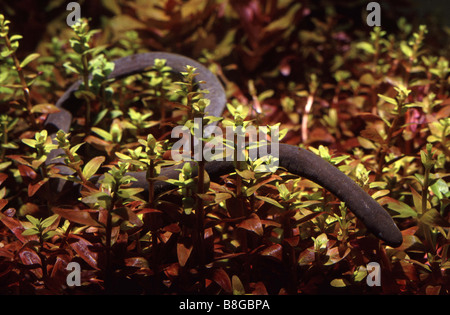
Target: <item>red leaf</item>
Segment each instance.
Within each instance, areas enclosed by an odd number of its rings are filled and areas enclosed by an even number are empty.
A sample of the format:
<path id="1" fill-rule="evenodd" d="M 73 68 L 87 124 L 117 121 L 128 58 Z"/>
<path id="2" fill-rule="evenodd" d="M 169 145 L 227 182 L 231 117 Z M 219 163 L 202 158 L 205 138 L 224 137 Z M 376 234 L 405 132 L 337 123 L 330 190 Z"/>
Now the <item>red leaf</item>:
<path id="1" fill-rule="evenodd" d="M 149 267 L 148 261 L 145 258 L 141 257 L 131 257 L 125 259 L 125 265 L 129 267 L 142 268 L 148 269 Z"/>
<path id="2" fill-rule="evenodd" d="M 156 213 L 159 214 L 163 213 L 163 211 L 151 208 L 145 208 L 141 209 L 138 213 L 139 214 Z"/>
<path id="3" fill-rule="evenodd" d="M 186 245 L 182 243 L 178 243 L 177 246 L 177 254 L 179 263 L 181 267 L 185 266 L 186 263 L 189 258 L 191 253 L 193 249 L 193 246 L 191 245 L 188 247 L 186 247 Z"/>
<path id="4" fill-rule="evenodd" d="M 95 269 L 99 269 L 97 265 L 98 261 L 98 253 L 92 250 L 94 246 L 90 242 L 83 238 L 79 236 L 73 234 L 69 236 L 68 241 L 70 245 L 81 258 L 92 267 Z"/>
<path id="5" fill-rule="evenodd" d="M 212 276 L 212 280 L 214 280 L 225 292 L 230 293 L 232 292 L 232 288 L 231 281 L 227 273 L 221 268 L 217 269 L 215 269 Z"/>
<path id="6" fill-rule="evenodd" d="M 361 112 L 363 113 L 357 113 L 356 115 L 366 121 L 371 122 L 379 120 L 382 121 L 382 118 L 379 116 L 371 113 L 365 112 Z"/>
<path id="7" fill-rule="evenodd" d="M 450 98 L 447 98 L 447 99 L 442 102 L 444 103 L 441 103 L 441 106 L 446 105 L 438 111 L 435 118 L 438 120 L 444 118 L 448 118 L 450 115 L 450 106 L 446 106 L 449 105 L 450 103 Z"/>
<path id="8" fill-rule="evenodd" d="M 164 268 L 164 272 L 168 278 L 171 278 L 179 276 L 180 267 L 179 264 L 175 263 L 174 263 Z"/>
<path id="9" fill-rule="evenodd" d="M 315 256 L 314 247 L 311 247 L 304 250 L 304 251 L 300 253 L 298 260 L 298 262 L 300 266 L 304 266 L 311 265 L 315 260 Z"/>
<path id="10" fill-rule="evenodd" d="M 441 287 L 440 285 L 434 286 L 432 285 L 428 285 L 425 290 L 427 296 L 428 295 L 439 295 L 440 289 L 441 291 Z"/>
<path id="11" fill-rule="evenodd" d="M 128 221 L 133 224 L 139 227 L 140 227 L 144 224 L 143 223 L 139 217 L 130 209 L 127 207 L 121 207 L 114 210 L 114 213 L 123 219 Z"/>
<path id="12" fill-rule="evenodd" d="M 235 197 L 230 198 L 226 199 L 226 206 L 230 215 L 231 218 L 235 218 L 242 217 L 242 213 L 244 213 L 243 205 L 242 201 Z"/>
<path id="13" fill-rule="evenodd" d="M 325 265 L 329 265 L 334 264 L 338 262 L 347 256 L 350 252 L 350 248 L 347 248 L 344 253 L 340 253 L 338 247 L 333 247 L 327 251 L 327 255 L 329 256 L 329 260 L 325 263 Z"/>
<path id="14" fill-rule="evenodd" d="M 32 240 L 38 240 L 38 238 L 36 235 L 24 236 L 23 237 L 22 232 L 25 230 L 19 220 L 3 215 L 5 214 L 0 213 L 0 219 L 5 226 L 7 226 L 19 240 L 23 243 L 25 243 Z"/>
<path id="15" fill-rule="evenodd" d="M 274 258 L 279 261 L 283 260 L 282 259 L 282 246 L 279 244 L 274 244 L 270 246 L 261 251 L 261 255 L 270 257 Z"/>
<path id="16" fill-rule="evenodd" d="M 33 179 L 33 180 L 36 179 L 37 175 L 35 171 L 30 167 L 25 165 L 19 164 L 18 167 L 20 174 L 23 178 L 28 178 L 26 177 Z"/>
<path id="17" fill-rule="evenodd" d="M 19 255 L 23 264 L 29 266 L 33 266 L 32 271 L 38 278 L 41 278 L 43 274 L 42 273 L 41 265 L 42 263 L 40 258 L 36 252 L 28 249 L 25 249 L 19 253 Z"/>
<path id="18" fill-rule="evenodd" d="M 28 196 L 31 197 L 49 180 L 50 179 L 46 178 L 34 184 L 31 184 L 31 182 L 28 186 Z"/>
<path id="19" fill-rule="evenodd" d="M 110 143 L 109 142 L 93 136 L 90 136 L 86 137 L 85 141 L 95 147 L 96 149 L 101 150 L 106 150 L 104 151 L 109 152 L 113 149 L 114 145 Z"/>
<path id="20" fill-rule="evenodd" d="M 29 165 L 31 164 L 22 157 L 23 156 L 17 155 L 7 155 L 9 156 L 5 156 L 8 158 L 19 163 L 21 165 Z"/>
<path id="21" fill-rule="evenodd" d="M 8 202 L 8 200 L 4 199 L 0 199 L 0 210 L 2 210 L 4 206 L 6 206 Z"/>
<path id="22" fill-rule="evenodd" d="M 238 227 L 255 233 L 261 236 L 263 232 L 262 224 L 260 218 L 254 213 L 250 215 L 250 217 L 244 220 L 239 224 L 238 223 Z"/>
<path id="23" fill-rule="evenodd" d="M 52 285 L 57 289 L 63 285 L 66 285 L 67 272 L 66 268 L 68 263 L 71 261 L 71 257 L 68 255 L 58 255 L 52 269 L 51 270 L 51 274 L 48 280 L 50 280 Z"/>
<path id="24" fill-rule="evenodd" d="M 101 227 L 102 225 L 94 219 L 91 217 L 90 212 L 89 210 L 81 210 L 77 208 L 73 209 L 53 208 L 52 210 L 53 212 L 70 221 L 76 223 L 89 226 L 94 226 Z"/>
<path id="25" fill-rule="evenodd" d="M 173 233 L 179 233 L 181 232 L 181 228 L 180 227 L 177 223 L 174 223 L 166 226 L 161 230 L 166 231 Z"/>
<path id="26" fill-rule="evenodd" d="M 373 141 L 377 143 L 383 144 L 384 142 L 384 140 L 375 127 L 365 127 L 367 128 L 361 131 L 361 136 Z"/>
<path id="27" fill-rule="evenodd" d="M 8 175 L 4 173 L 0 173 L 0 186 L 8 177 Z"/>
<path id="28" fill-rule="evenodd" d="M 407 277 L 408 280 L 413 281 L 417 281 L 418 279 L 419 273 L 416 268 L 416 266 L 412 263 L 411 263 L 404 261 L 400 261 L 399 263 L 401 270 L 402 275 L 406 277 Z"/>
<path id="29" fill-rule="evenodd" d="M 263 282 L 256 282 L 258 283 L 250 284 L 250 287 L 254 287 L 254 289 L 251 294 L 254 295 L 268 295 L 267 289 L 266 288 Z"/>

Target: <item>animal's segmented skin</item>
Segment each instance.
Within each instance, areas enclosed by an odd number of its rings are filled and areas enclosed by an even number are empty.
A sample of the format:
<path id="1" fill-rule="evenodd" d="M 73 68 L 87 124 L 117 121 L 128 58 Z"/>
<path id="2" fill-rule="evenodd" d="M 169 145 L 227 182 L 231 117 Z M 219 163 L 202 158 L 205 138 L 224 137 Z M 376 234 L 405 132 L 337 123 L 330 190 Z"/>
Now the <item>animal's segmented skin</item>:
<path id="1" fill-rule="evenodd" d="M 320 185 L 338 197 L 341 201 L 345 202 L 348 207 L 365 225 L 372 233 L 387 244 L 396 247 L 402 244 L 402 234 L 388 213 L 371 197 L 351 179 L 332 165 L 313 153 L 295 146 L 286 144 L 279 144 L 279 166 L 284 168 L 291 173 L 304 177 Z M 108 78 L 119 79 L 134 74 L 141 73 L 153 66 L 155 59 L 165 59 L 174 72 L 185 71 L 185 66 L 190 65 L 196 68 L 198 73 L 197 80 L 206 81 L 201 87 L 211 92 L 205 95 L 211 102 L 207 109 L 208 113 L 217 117 L 221 117 L 226 105 L 226 98 L 224 89 L 218 78 L 202 65 L 192 59 L 176 54 L 161 52 L 152 52 L 124 57 L 115 61 L 115 69 Z M 57 113 L 50 114 L 44 124 L 51 133 L 61 129 L 68 133 L 72 120 L 72 115 L 66 108 L 80 102 L 72 95 L 78 88 L 81 82 L 76 82 L 70 87 L 56 104 L 62 110 Z M 233 162 L 221 161 L 207 162 L 205 168 L 211 178 L 215 178 L 234 171 Z M 140 187 L 148 190 L 148 183 L 145 177 L 145 172 L 130 172 L 138 181 L 133 183 L 134 187 Z M 178 178 L 180 165 L 163 168 L 161 175 L 170 178 Z M 163 181 L 155 182 L 155 195 L 173 188 L 171 184 Z M 56 192 L 61 192 L 63 187 L 67 183 L 62 179 L 57 179 Z M 47 159 L 48 163 L 54 163 L 51 158 L 58 155 L 60 151 L 54 150 Z M 59 166 L 62 174 L 68 172 L 67 168 Z"/>

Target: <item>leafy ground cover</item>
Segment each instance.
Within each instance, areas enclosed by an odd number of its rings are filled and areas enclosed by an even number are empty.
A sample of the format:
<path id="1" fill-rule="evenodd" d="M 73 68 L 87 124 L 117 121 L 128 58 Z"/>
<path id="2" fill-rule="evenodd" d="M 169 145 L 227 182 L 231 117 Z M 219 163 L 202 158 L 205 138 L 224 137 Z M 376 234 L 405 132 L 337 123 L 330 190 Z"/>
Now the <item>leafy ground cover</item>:
<path id="1" fill-rule="evenodd" d="M 295 294 L 300 293 L 449 294 L 450 195 L 448 179 L 450 119 L 449 76 L 449 28 L 431 19 L 416 21 L 416 13 L 406 11 L 409 1 L 383 9 L 381 27 L 368 27 L 365 21 L 366 9 L 359 1 L 247 1 L 108 1 L 83 2 L 82 16 L 92 18 L 72 28 L 67 26 L 65 6 L 59 1 L 48 1 L 45 10 L 31 0 L 0 4 L 0 129 L 0 294 L 93 294 L 106 293 L 159 294 Z M 158 61 L 150 72 L 107 85 L 104 79 L 112 69 L 110 61 L 131 54 L 152 50 L 176 52 L 197 59 L 209 67 L 225 84 L 229 105 L 222 125 L 279 125 L 284 132 L 282 141 L 307 148 L 340 168 L 385 207 L 402 231 L 404 243 L 396 249 L 379 242 L 334 196 L 311 182 L 281 171 L 261 174 L 254 171 L 259 162 L 241 164 L 235 172 L 215 181 L 190 176 L 192 170 L 185 167 L 179 179 L 171 182 L 179 187 L 161 196 L 142 196 L 139 190 L 127 187 L 132 178 L 123 175 L 128 171 L 148 170 L 150 191 L 160 167 L 171 163 L 168 154 L 170 129 L 181 121 L 190 121 L 185 108 L 201 116 L 206 104 L 191 83 L 196 71 L 188 68 L 182 79 L 171 77 L 163 61 Z M 72 82 L 81 78 L 83 85 L 77 96 L 85 103 L 76 112 L 70 134 L 57 133 L 58 146 L 64 150 L 65 163 L 78 175 L 64 178 L 81 184 L 81 195 L 56 195 L 49 184 L 60 175 L 54 165 L 45 163 L 54 146 L 42 125 L 47 115 L 57 110 L 54 104 Z M 368 262 L 378 262 L 381 267 L 381 287 L 368 287 L 366 282 Z M 68 263 L 77 262 L 81 267 L 80 286 L 67 286 Z M 98 186 L 94 185 L 95 174 L 108 173 Z"/>

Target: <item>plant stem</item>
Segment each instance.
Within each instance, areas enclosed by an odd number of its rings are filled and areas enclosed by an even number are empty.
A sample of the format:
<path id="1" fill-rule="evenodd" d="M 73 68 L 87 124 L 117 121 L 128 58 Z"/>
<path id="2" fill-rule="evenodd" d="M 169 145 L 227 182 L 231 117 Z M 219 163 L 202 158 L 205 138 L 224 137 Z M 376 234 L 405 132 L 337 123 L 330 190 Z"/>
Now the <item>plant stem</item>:
<path id="1" fill-rule="evenodd" d="M 204 206 L 202 197 L 198 195 L 197 202 L 197 220 L 198 246 L 200 277 L 201 290 L 204 291 L 205 287 L 205 257 L 204 234 Z M 197 188 L 198 194 L 204 194 L 204 180 L 205 166 L 205 162 L 202 157 L 202 160 L 198 162 L 198 184 Z M 203 151 L 204 144 L 205 143 L 201 142 L 202 150 Z"/>
<path id="2" fill-rule="evenodd" d="M 105 286 L 106 292 L 110 292 L 111 288 L 111 278 L 112 274 L 111 263 L 111 247 L 112 221 L 112 217 L 109 209 L 107 212 L 107 219 L 105 232 L 106 234 L 105 244 L 106 248 L 105 267 Z"/>
<path id="3" fill-rule="evenodd" d="M 378 159 L 378 167 L 376 177 L 377 180 L 381 178 L 383 168 L 385 164 L 385 159 L 389 148 L 394 137 L 394 134 L 398 127 L 399 122 L 402 109 L 402 103 L 398 103 L 398 113 L 390 127 L 388 131 L 387 136 L 385 143 L 385 145 L 380 147 L 380 151 L 378 153 L 379 158 Z"/>
<path id="4" fill-rule="evenodd" d="M 82 171 L 79 164 L 77 164 L 75 158 L 72 153 L 71 153 L 69 148 L 64 148 L 64 151 L 67 156 L 69 160 L 72 165 L 70 165 L 76 172 L 83 184 L 87 184 L 87 180 Z"/>
<path id="5" fill-rule="evenodd" d="M 425 167 L 425 172 L 423 180 L 422 195 L 422 216 L 427 210 L 428 193 L 429 181 L 430 169 L 427 167 Z"/>
<path id="6" fill-rule="evenodd" d="M 448 146 L 447 145 L 447 135 L 446 137 L 447 131 L 448 126 L 449 128 L 449 124 L 450 123 L 446 122 L 445 123 L 443 130 L 442 129 L 441 143 L 443 150 L 446 156 L 448 156 L 450 155 L 450 151 Z"/>
<path id="7" fill-rule="evenodd" d="M 5 146 L 8 142 L 8 128 L 7 123 L 5 120 L 2 124 L 3 130 L 3 137 L 2 142 Z M 0 146 L 0 161 L 3 161 L 5 156 L 6 152 L 5 148 L 2 146 Z"/>
<path id="8" fill-rule="evenodd" d="M 154 183 L 153 179 L 154 171 L 154 160 L 152 159 L 150 159 L 150 163 L 148 171 L 147 179 L 149 187 L 149 197 L 148 202 L 150 207 L 153 207 L 154 199 Z"/>
<path id="9" fill-rule="evenodd" d="M 111 251 L 112 245 L 111 247 L 112 235 L 112 212 L 115 206 L 117 199 L 118 187 L 114 187 L 111 194 L 112 196 L 111 203 L 108 210 L 106 214 L 107 216 L 106 220 L 105 233 L 105 251 L 106 249 L 105 258 L 105 286 L 106 292 L 111 292 L 112 288 L 111 282 L 112 278 L 112 264 Z"/>
<path id="10" fill-rule="evenodd" d="M 83 66 L 83 75 L 84 89 L 85 91 L 89 91 L 89 69 L 88 58 L 87 54 L 83 54 L 81 58 Z M 85 125 L 86 127 L 90 126 L 90 122 L 91 114 L 90 115 L 91 109 L 91 102 L 89 98 L 88 97 L 84 97 L 84 98 L 86 102 L 86 120 Z"/>
<path id="11" fill-rule="evenodd" d="M 151 254 L 151 265 L 153 270 L 154 276 L 154 281 L 155 285 L 159 285 L 160 281 L 159 271 L 158 252 L 159 252 L 158 247 L 158 234 L 157 230 L 151 230 L 152 249 Z"/>
<path id="12" fill-rule="evenodd" d="M 20 66 L 20 62 L 15 52 L 12 52 L 11 56 L 12 58 L 17 71 L 24 94 L 25 100 L 30 121 L 34 129 L 38 128 L 37 127 L 34 114 L 32 111 L 33 107 L 31 101 L 30 92 L 23 71 L 22 67 Z M 3 38 L 5 39 L 5 43 L 9 51 L 14 51 L 14 49 L 13 49 L 8 35 Z"/>
<path id="13" fill-rule="evenodd" d="M 161 128 L 163 131 L 164 132 L 166 128 L 165 129 L 166 115 L 166 110 L 165 106 L 166 96 L 165 90 L 163 87 L 163 83 L 161 83 L 159 87 L 159 91 L 158 104 L 160 108 L 160 114 Z"/>

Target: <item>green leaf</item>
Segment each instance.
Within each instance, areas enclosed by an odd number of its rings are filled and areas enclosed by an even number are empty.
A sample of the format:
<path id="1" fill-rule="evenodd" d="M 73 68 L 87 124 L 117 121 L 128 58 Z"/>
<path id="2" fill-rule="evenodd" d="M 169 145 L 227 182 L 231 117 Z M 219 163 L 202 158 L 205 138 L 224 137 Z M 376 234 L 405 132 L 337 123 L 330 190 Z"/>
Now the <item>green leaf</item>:
<path id="1" fill-rule="evenodd" d="M 80 99 L 95 100 L 96 97 L 94 93 L 90 91 L 83 90 L 79 90 L 74 93 L 74 94 L 76 98 Z"/>
<path id="2" fill-rule="evenodd" d="M 428 156 L 426 152 L 422 151 L 420 151 L 421 159 L 422 164 L 425 165 L 428 163 Z"/>
<path id="3" fill-rule="evenodd" d="M 361 146 L 366 149 L 376 149 L 376 145 L 371 141 L 367 139 L 360 136 L 357 137 L 357 138 Z"/>
<path id="4" fill-rule="evenodd" d="M 106 108 L 105 109 L 99 112 L 95 119 L 93 123 L 94 126 L 98 124 L 106 115 L 110 110 L 111 109 Z"/>
<path id="5" fill-rule="evenodd" d="M 245 293 L 245 289 L 241 281 L 238 276 L 234 275 L 232 277 L 232 285 L 233 295 L 244 295 Z"/>
<path id="6" fill-rule="evenodd" d="M 83 174 L 86 179 L 90 179 L 93 175 L 95 175 L 97 171 L 105 160 L 105 158 L 104 156 L 100 156 L 92 159 L 87 163 L 83 169 Z"/>
<path id="7" fill-rule="evenodd" d="M 412 48 L 405 42 L 403 40 L 400 44 L 400 48 L 404 55 L 411 59 L 413 52 Z"/>
<path id="8" fill-rule="evenodd" d="M 359 80 L 360 83 L 366 85 L 375 85 L 377 84 L 377 80 L 375 79 L 371 73 L 366 73 L 362 75 Z"/>
<path id="9" fill-rule="evenodd" d="M 443 196 L 450 197 L 449 192 L 449 187 L 445 180 L 444 180 L 441 178 L 440 178 L 430 187 L 434 194 L 441 200 L 445 197 Z"/>
<path id="10" fill-rule="evenodd" d="M 422 208 L 422 197 L 414 188 L 410 187 L 413 199 L 413 201 L 415 209 L 417 209 L 418 213 L 421 214 L 423 209 Z M 427 209 L 430 205 L 427 201 Z"/>
<path id="11" fill-rule="evenodd" d="M 396 218 L 406 218 L 410 217 L 415 218 L 417 217 L 417 212 L 409 206 L 406 204 L 400 201 L 390 201 L 392 202 L 388 202 L 388 207 L 392 210 L 399 213 L 399 214 L 392 217 Z"/>
<path id="12" fill-rule="evenodd" d="M 36 159 L 31 162 L 31 166 L 35 169 L 37 170 L 47 159 L 47 156 L 46 155 L 42 155 L 39 159 Z"/>
<path id="13" fill-rule="evenodd" d="M 12 163 L 11 161 L 7 161 L 7 162 L 0 163 L 0 171 L 2 171 L 8 168 Z"/>
<path id="14" fill-rule="evenodd" d="M 280 184 L 282 185 L 277 185 L 277 188 L 280 193 L 280 195 L 284 197 L 284 196 L 288 197 L 290 194 L 290 193 L 286 186 L 284 185 L 286 184 Z"/>
<path id="15" fill-rule="evenodd" d="M 415 173 L 414 176 L 422 186 L 424 185 L 423 182 L 423 175 L 418 173 Z"/>
<path id="16" fill-rule="evenodd" d="M 22 68 L 26 67 L 29 63 L 40 57 L 40 54 L 36 53 L 33 53 L 29 55 L 20 63 L 20 67 Z"/>
<path id="17" fill-rule="evenodd" d="M 271 204 L 281 209 L 285 209 L 284 208 L 280 203 L 273 199 L 268 197 L 260 196 L 254 196 L 258 199 L 262 200 Z"/>
<path id="18" fill-rule="evenodd" d="M 55 214 L 47 218 L 43 221 L 42 220 L 41 227 L 45 229 L 46 228 L 50 226 L 56 221 L 59 216 L 58 214 Z"/>
<path id="19" fill-rule="evenodd" d="M 60 111 L 60 109 L 54 105 L 52 104 L 39 104 L 33 106 L 31 112 L 34 113 L 40 113 L 47 114 L 56 113 Z"/>
<path id="20" fill-rule="evenodd" d="M 55 235 L 59 233 L 56 231 L 51 230 L 53 231 L 48 231 L 43 234 L 42 237 L 45 240 L 49 239 Z"/>
<path id="21" fill-rule="evenodd" d="M 340 288 L 341 287 L 345 287 L 349 285 L 348 281 L 344 279 L 340 278 L 336 278 L 338 279 L 333 279 L 330 283 L 331 286 Z"/>
<path id="22" fill-rule="evenodd" d="M 128 161 L 133 159 L 131 157 L 119 152 L 115 152 L 115 154 L 118 158 L 124 160 L 128 160 L 125 162 L 129 163 L 132 161 Z"/>
<path id="23" fill-rule="evenodd" d="M 245 179 L 248 180 L 255 179 L 254 174 L 255 173 L 249 170 L 245 170 L 241 171 L 237 170 L 236 171 L 239 175 L 240 176 Z"/>
<path id="24" fill-rule="evenodd" d="M 381 94 L 378 94 L 378 98 L 379 97 L 386 102 L 391 103 L 389 104 L 397 105 L 397 101 L 393 98 L 391 98 Z"/>
<path id="25" fill-rule="evenodd" d="M 322 233 L 316 238 L 313 237 L 314 243 L 314 247 L 315 251 L 318 251 L 326 249 L 329 241 L 328 236 L 324 233 Z"/>
<path id="26" fill-rule="evenodd" d="M 85 144 L 85 142 L 81 142 L 83 143 L 80 143 L 74 146 L 69 150 L 72 155 L 74 155 L 79 148 L 84 144 Z"/>
<path id="27" fill-rule="evenodd" d="M 354 272 L 353 277 L 353 278 L 355 282 L 359 282 L 363 280 L 367 275 L 367 269 L 365 267 L 359 266 L 357 270 Z"/>
<path id="28" fill-rule="evenodd" d="M 76 68 L 69 63 L 71 62 L 67 62 L 63 64 L 64 68 L 66 68 L 67 72 L 72 73 L 80 74 L 80 71 Z"/>
<path id="29" fill-rule="evenodd" d="M 21 35 L 12 35 L 10 38 L 10 42 L 13 42 L 21 39 L 24 37 Z"/>
<path id="30" fill-rule="evenodd" d="M 275 20 L 265 27 L 265 31 L 267 32 L 287 29 L 292 26 L 292 24 L 294 21 L 297 11 L 302 7 L 301 3 L 297 3 L 285 14 L 279 19 Z"/>
<path id="31" fill-rule="evenodd" d="M 125 189 L 120 189 L 118 192 L 119 197 L 124 198 L 130 198 L 130 197 L 135 195 L 145 190 L 142 188 L 127 188 Z"/>
<path id="32" fill-rule="evenodd" d="M 29 229 L 28 229 L 22 232 L 22 235 L 25 236 L 37 235 L 40 234 L 39 230 L 35 228 L 31 228 Z"/>
<path id="33" fill-rule="evenodd" d="M 36 146 L 37 141 L 33 139 L 22 139 L 22 142 L 27 145 L 33 148 L 37 147 Z"/>
<path id="34" fill-rule="evenodd" d="M 27 220 L 35 226 L 36 226 L 36 227 L 40 225 L 40 220 L 30 215 L 26 215 Z"/>
<path id="35" fill-rule="evenodd" d="M 105 140 L 108 141 L 112 142 L 112 135 L 108 132 L 102 129 L 96 127 L 92 127 L 91 130 L 97 134 Z"/>
<path id="36" fill-rule="evenodd" d="M 366 52 L 371 54 L 375 53 L 375 49 L 372 44 L 371 44 L 367 42 L 359 42 L 361 43 L 357 43 L 356 46 L 357 48 L 366 51 Z"/>
<path id="37" fill-rule="evenodd" d="M 3 50 L 0 54 L 0 55 L 2 58 L 6 58 L 13 54 L 14 52 L 15 51 L 6 50 L 4 52 Z"/>

